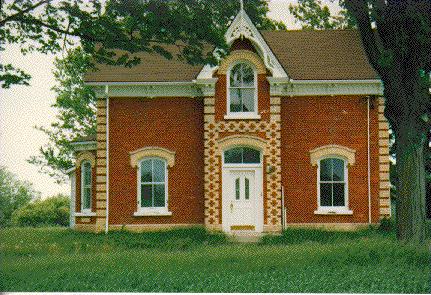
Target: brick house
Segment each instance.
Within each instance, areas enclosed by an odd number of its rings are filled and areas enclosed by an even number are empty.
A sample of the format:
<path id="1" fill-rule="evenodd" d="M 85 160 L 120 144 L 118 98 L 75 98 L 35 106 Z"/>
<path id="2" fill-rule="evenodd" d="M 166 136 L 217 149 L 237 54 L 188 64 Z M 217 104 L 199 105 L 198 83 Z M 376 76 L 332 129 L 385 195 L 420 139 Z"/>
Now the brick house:
<path id="1" fill-rule="evenodd" d="M 72 174 L 72 222 L 78 230 L 102 231 L 123 228 L 142 230 L 202 225 L 211 230 L 233 231 L 278 232 L 285 226 L 322 226 L 352 228 L 378 223 L 382 218 L 390 216 L 388 126 L 383 114 L 384 104 L 381 81 L 368 62 L 357 32 L 349 30 L 319 31 L 258 31 L 242 9 L 232 23 L 225 36 L 232 51 L 216 66 L 193 66 L 177 60 L 167 60 L 157 54 L 139 53 L 142 61 L 138 66 L 128 68 L 99 65 L 99 71 L 87 73 L 85 80 L 97 92 L 97 136 L 85 138 L 73 143 L 76 153 L 76 168 Z"/>

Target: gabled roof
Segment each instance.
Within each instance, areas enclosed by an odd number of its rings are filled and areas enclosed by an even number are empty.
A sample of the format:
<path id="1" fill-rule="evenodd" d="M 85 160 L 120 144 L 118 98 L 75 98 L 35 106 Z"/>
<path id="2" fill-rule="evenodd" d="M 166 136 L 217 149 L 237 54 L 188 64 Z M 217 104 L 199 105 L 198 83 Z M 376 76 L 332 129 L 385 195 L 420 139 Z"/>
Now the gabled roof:
<path id="1" fill-rule="evenodd" d="M 378 75 L 369 64 L 361 43 L 359 35 L 355 30 L 283 31 L 258 31 L 242 8 L 235 18 L 225 34 L 226 41 L 230 46 L 236 39 L 245 38 L 251 41 L 274 78 L 278 78 L 298 80 L 361 80 L 378 79 Z M 88 83 L 114 83 L 118 82 L 139 83 L 164 82 L 190 82 L 196 79 L 200 80 L 211 79 L 217 67 L 205 66 L 193 66 L 175 57 L 179 52 L 176 45 L 165 46 L 165 49 L 171 52 L 174 57 L 171 61 L 155 53 L 141 53 L 136 55 L 141 58 L 141 63 L 131 68 L 102 65 L 98 65 L 98 71 L 87 73 L 84 80 Z"/>

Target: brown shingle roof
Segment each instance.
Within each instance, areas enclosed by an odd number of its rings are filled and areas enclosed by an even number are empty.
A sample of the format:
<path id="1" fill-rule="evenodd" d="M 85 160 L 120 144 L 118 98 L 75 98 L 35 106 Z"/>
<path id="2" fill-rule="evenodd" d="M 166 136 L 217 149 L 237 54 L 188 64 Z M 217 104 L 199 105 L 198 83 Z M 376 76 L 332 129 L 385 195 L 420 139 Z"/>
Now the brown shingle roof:
<path id="1" fill-rule="evenodd" d="M 332 30 L 300 31 L 262 31 L 261 34 L 287 73 L 289 77 L 295 80 L 351 80 L 374 79 L 379 77 L 369 64 L 357 32 L 352 30 Z M 104 65 L 98 65 L 99 71 L 86 73 L 85 82 L 167 82 L 190 81 L 196 78 L 203 66 L 193 66 L 175 58 L 168 60 L 157 54 L 140 53 L 141 63 L 135 67 L 129 68 Z M 176 46 L 171 45 L 165 48 L 175 55 L 178 51 Z"/>
<path id="2" fill-rule="evenodd" d="M 374 79 L 379 77 L 368 62 L 366 55 L 361 43 L 360 37 L 357 31 L 351 30 L 332 30 L 304 31 L 262 31 L 261 34 L 287 73 L 290 78 L 298 80 L 351 80 Z"/>

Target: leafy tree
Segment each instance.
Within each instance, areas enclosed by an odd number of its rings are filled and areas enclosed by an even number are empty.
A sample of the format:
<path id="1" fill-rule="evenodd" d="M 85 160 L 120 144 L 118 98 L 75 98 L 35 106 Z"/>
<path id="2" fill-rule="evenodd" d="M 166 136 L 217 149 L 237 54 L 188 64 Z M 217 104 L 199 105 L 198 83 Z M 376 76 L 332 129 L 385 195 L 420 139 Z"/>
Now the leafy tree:
<path id="1" fill-rule="evenodd" d="M 115 65 L 132 66 L 140 62 L 139 58 L 130 56 L 130 53 L 143 52 L 155 52 L 171 59 L 173 55 L 164 49 L 163 45 L 176 43 L 181 45 L 180 57 L 192 64 L 203 63 L 215 64 L 216 60 L 211 52 L 204 52 L 204 44 L 216 46 L 222 53 L 225 48 L 223 33 L 224 26 L 235 14 L 239 7 L 239 2 L 219 0 L 173 0 L 169 1 L 151 0 L 94 0 L 90 1 L 78 0 L 62 0 L 58 1 L 46 0 L 21 0 L 17 1 L 0 1 L 0 40 L 0 51 L 4 50 L 7 44 L 20 44 L 23 55 L 33 51 L 45 53 L 58 53 L 68 46 L 80 44 L 83 50 L 94 58 L 95 62 Z M 253 19 L 264 28 L 285 28 L 282 23 L 272 22 L 264 17 L 269 8 L 265 0 L 248 0 L 245 5 Z M 30 76 L 11 64 L 0 64 L 0 81 L 4 89 L 16 84 L 28 85 Z M 126 50 L 124 54 L 116 55 L 114 49 Z"/>
<path id="2" fill-rule="evenodd" d="M 342 0 L 339 1 L 333 0 L 330 2 L 337 3 L 341 9 L 337 15 L 331 15 L 328 5 L 323 5 L 321 0 L 299 0 L 297 4 L 289 4 L 289 11 L 294 17 L 296 22 L 302 24 L 302 28 L 307 30 L 322 29 L 349 29 L 355 27 L 355 21 L 345 7 L 345 2 Z"/>
<path id="3" fill-rule="evenodd" d="M 41 195 L 33 189 L 31 183 L 24 181 L 19 180 L 14 174 L 7 170 L 5 166 L 0 166 L 0 227 L 9 226 L 11 223 L 11 217 L 14 211 L 26 205 L 32 200 L 36 199 Z"/>
<path id="4" fill-rule="evenodd" d="M 48 135 L 49 141 L 45 146 L 41 147 L 39 155 L 30 158 L 29 162 L 38 166 L 41 172 L 45 173 L 55 178 L 57 182 L 63 182 L 66 178 L 63 172 L 73 166 L 72 159 L 72 147 L 70 142 L 78 137 L 95 134 L 95 96 L 90 87 L 84 85 L 83 75 L 89 68 L 93 67 L 92 60 L 93 52 L 87 50 L 83 47 L 78 47 L 68 50 L 64 58 L 56 58 L 54 75 L 58 85 L 53 88 L 56 94 L 56 102 L 53 106 L 58 110 L 59 114 L 56 121 L 48 127 L 37 127 Z M 239 1 L 212 0 L 214 1 L 195 1 L 208 9 L 209 13 L 217 30 L 217 36 L 223 36 L 229 22 L 233 20 L 239 9 Z M 276 22 L 267 18 L 265 14 L 269 11 L 267 2 L 263 0 L 250 0 L 245 3 L 247 13 L 259 29 L 270 30 L 287 29 L 282 22 Z M 177 1 L 178 14 L 191 14 L 185 9 L 191 9 L 187 3 L 194 1 Z M 158 23 L 149 23 L 148 27 L 157 30 Z M 204 8 L 198 8 L 199 12 Z M 196 34 L 200 32 L 197 28 Z M 206 19 L 206 16 L 201 16 Z"/>
<path id="5" fill-rule="evenodd" d="M 55 178 L 57 182 L 61 182 L 65 180 L 66 176 L 63 172 L 73 166 L 72 160 L 73 152 L 71 142 L 78 137 L 92 135 L 96 134 L 96 98 L 94 93 L 91 88 L 85 84 L 83 79 L 85 72 L 91 68 L 91 56 L 85 53 L 82 48 L 78 47 L 69 51 L 65 58 L 56 58 L 54 63 L 55 67 L 54 74 L 57 84 L 53 89 L 56 94 L 56 101 L 53 107 L 56 108 L 58 113 L 57 118 L 49 127 L 38 127 L 38 129 L 48 135 L 49 141 L 39 149 L 40 154 L 29 159 L 29 162 L 39 167 L 39 171 Z"/>
<path id="6" fill-rule="evenodd" d="M 70 201 L 68 197 L 60 194 L 49 198 L 32 202 L 14 211 L 12 215 L 12 219 L 13 225 L 18 226 L 69 226 L 69 221 Z"/>
<path id="7" fill-rule="evenodd" d="M 425 157 L 424 149 L 428 143 L 428 134 L 430 129 L 431 101 L 429 90 L 430 86 L 431 58 L 431 2 L 423 0 L 407 0 L 403 1 L 391 0 L 346 0 L 346 5 L 351 14 L 355 17 L 362 41 L 370 63 L 379 74 L 384 84 L 384 95 L 386 99 L 385 115 L 389 120 L 396 139 L 397 178 L 397 235 L 400 240 L 416 242 L 424 242 L 426 230 L 425 215 Z"/>

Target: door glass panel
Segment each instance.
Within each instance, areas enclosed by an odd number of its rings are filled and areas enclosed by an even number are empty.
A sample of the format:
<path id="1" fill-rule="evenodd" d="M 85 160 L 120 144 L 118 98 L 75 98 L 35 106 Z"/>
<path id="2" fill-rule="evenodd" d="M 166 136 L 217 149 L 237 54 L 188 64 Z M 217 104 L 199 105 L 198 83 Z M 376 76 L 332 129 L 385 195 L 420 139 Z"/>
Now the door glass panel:
<path id="1" fill-rule="evenodd" d="M 238 200 L 240 199 L 240 180 L 238 177 L 235 181 L 235 199 Z"/>
<path id="2" fill-rule="evenodd" d="M 245 147 L 243 149 L 243 163 L 254 163 L 259 164 L 260 162 L 260 152 L 257 150 L 251 148 Z"/>
<path id="3" fill-rule="evenodd" d="M 250 192 L 250 188 L 249 179 L 247 178 L 245 178 L 245 199 L 248 200 L 249 200 Z"/>
<path id="4" fill-rule="evenodd" d="M 224 155 L 225 155 L 225 163 L 242 163 L 242 149 L 240 148 L 233 148 L 231 149 L 226 151 Z"/>

